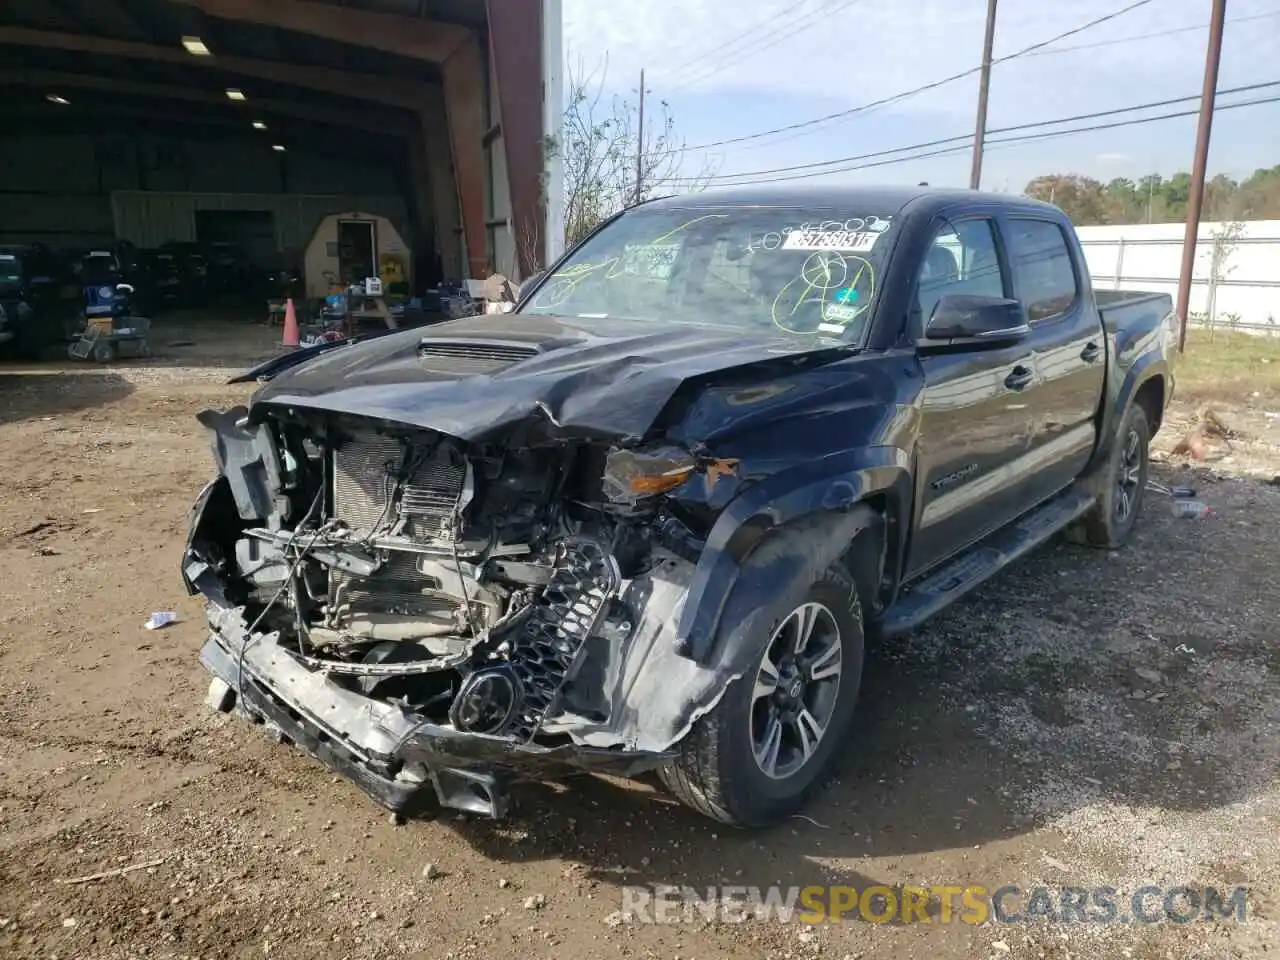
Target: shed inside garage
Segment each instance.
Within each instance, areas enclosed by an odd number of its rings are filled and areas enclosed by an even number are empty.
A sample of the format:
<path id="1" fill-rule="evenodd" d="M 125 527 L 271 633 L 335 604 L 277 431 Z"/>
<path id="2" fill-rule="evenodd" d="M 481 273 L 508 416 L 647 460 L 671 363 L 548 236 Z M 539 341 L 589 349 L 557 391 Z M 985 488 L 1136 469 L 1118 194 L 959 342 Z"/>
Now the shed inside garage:
<path id="1" fill-rule="evenodd" d="M 559 0 L 6 0 L 0 8 L 0 243 L 42 243 L 53 248 L 87 247 L 120 238 L 146 248 L 169 242 L 235 241 L 254 257 L 295 255 L 299 262 L 323 218 L 353 210 L 389 220 L 414 258 L 409 270 L 418 286 L 489 275 L 526 276 L 556 253 L 555 197 L 542 197 L 540 184 L 559 182 L 542 150 L 544 136 L 556 137 L 560 98 Z"/>

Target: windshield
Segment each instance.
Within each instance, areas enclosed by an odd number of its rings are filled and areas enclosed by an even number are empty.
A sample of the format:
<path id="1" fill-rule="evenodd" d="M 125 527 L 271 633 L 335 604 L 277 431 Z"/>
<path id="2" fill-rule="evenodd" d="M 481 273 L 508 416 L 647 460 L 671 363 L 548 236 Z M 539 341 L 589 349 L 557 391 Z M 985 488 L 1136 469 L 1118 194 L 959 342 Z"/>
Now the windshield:
<path id="1" fill-rule="evenodd" d="M 745 206 L 690 209 L 637 209 L 608 224 L 549 275 L 519 313 L 591 319 L 613 319 L 711 326 L 860 342 L 878 293 L 878 274 L 894 238 L 892 213 L 881 210 Z"/>

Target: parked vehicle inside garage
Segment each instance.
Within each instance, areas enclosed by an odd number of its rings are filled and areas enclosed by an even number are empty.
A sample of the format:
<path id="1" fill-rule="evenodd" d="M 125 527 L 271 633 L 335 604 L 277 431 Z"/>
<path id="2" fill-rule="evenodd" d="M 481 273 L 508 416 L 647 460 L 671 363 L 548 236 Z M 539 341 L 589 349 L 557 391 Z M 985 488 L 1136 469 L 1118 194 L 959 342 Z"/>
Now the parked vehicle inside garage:
<path id="1" fill-rule="evenodd" d="M 240 379 L 263 381 L 247 408 L 204 413 L 220 474 L 199 494 L 181 574 L 189 590 L 207 598 L 211 634 L 202 652 L 214 708 L 242 713 L 346 774 L 385 806 L 409 812 L 424 801 L 500 816 L 512 782 L 576 768 L 632 775 L 654 768 L 679 799 L 712 818 L 742 826 L 772 823 L 798 809 L 842 752 L 858 748 L 851 728 L 867 635 L 906 632 L 1057 532 L 1108 549 L 1125 543 L 1143 504 L 1149 445 L 1172 393 L 1173 308 L 1167 294 L 1094 293 L 1072 225 L 1057 207 L 1008 196 L 944 190 L 847 188 L 788 193 L 749 189 L 648 202 L 608 221 L 524 290 L 514 311 L 319 346 L 276 358 Z"/>
<path id="2" fill-rule="evenodd" d="M 63 337 L 63 320 L 69 308 L 62 296 L 62 270 L 56 256 L 45 247 L 38 245 L 0 246 L 0 352 L 24 359 L 37 359 L 46 348 L 59 342 Z"/>

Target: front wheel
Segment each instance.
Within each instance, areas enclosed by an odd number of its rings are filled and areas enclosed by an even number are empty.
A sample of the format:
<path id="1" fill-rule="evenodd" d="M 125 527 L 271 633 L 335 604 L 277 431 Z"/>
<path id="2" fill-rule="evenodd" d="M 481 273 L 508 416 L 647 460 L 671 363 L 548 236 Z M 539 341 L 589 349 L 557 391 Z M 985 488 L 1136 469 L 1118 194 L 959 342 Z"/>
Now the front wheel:
<path id="1" fill-rule="evenodd" d="M 722 823 L 758 828 L 779 821 L 800 808 L 831 767 L 844 742 L 857 699 L 861 679 L 864 635 L 861 607 L 855 585 L 843 568 L 832 568 L 816 581 L 798 604 L 787 604 L 778 616 L 761 622 L 770 625 L 758 640 L 759 650 L 748 672 L 733 684 L 717 706 L 697 722 L 680 746 L 680 755 L 658 770 L 665 787 L 684 804 Z"/>
<path id="2" fill-rule="evenodd" d="M 1127 540 L 1143 505 L 1149 468 L 1150 427 L 1145 408 L 1134 402 L 1125 413 L 1108 460 L 1091 481 L 1095 488 L 1096 503 L 1092 510 L 1068 530 L 1068 537 L 1075 542 L 1110 549 L 1120 548 Z"/>

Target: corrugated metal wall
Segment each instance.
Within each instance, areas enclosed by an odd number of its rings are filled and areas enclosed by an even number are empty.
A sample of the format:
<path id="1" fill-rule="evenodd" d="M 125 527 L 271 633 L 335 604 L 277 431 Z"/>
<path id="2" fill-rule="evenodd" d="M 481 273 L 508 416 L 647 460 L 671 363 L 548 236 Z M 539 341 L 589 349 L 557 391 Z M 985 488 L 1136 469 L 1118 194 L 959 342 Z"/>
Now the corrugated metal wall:
<path id="1" fill-rule="evenodd" d="M 84 135 L 17 134 L 6 131 L 0 155 L 0 242 L 18 243 L 41 242 L 51 246 L 86 245 L 110 239 L 113 233 L 109 200 L 100 190 L 92 138 Z"/>
<path id="2" fill-rule="evenodd" d="M 1280 277 L 1276 276 L 1280 258 L 1280 220 L 1256 220 L 1233 225 L 1219 222 L 1200 223 L 1189 305 L 1189 323 L 1219 325 L 1280 335 Z M 1122 225 L 1090 226 L 1077 228 L 1095 288 L 1149 290 L 1177 295 L 1185 227 L 1180 223 Z"/>
<path id="3" fill-rule="evenodd" d="M 408 212 L 403 197 L 390 195 L 374 196 L 299 195 L 235 193 L 194 193 L 135 191 L 114 191 L 111 198 L 116 235 L 144 248 L 154 247 L 168 241 L 191 241 L 196 239 L 195 211 L 270 211 L 274 216 L 278 251 L 295 252 L 304 248 L 322 219 L 328 215 L 355 211 L 383 216 L 391 220 L 403 235 L 408 229 Z"/>
<path id="4" fill-rule="evenodd" d="M 196 210 L 270 211 L 274 216 L 278 247 L 282 252 L 302 250 L 324 215 L 354 210 L 385 216 L 406 236 L 413 234 L 396 164 L 386 159 L 339 156 L 302 149 L 277 154 L 264 142 L 231 138 L 187 139 L 161 133 L 145 133 L 136 137 L 119 134 L 57 134 L 7 130 L 0 153 L 0 243 L 42 241 L 54 247 L 82 247 L 119 237 L 148 248 L 170 240 L 194 240 Z"/>

